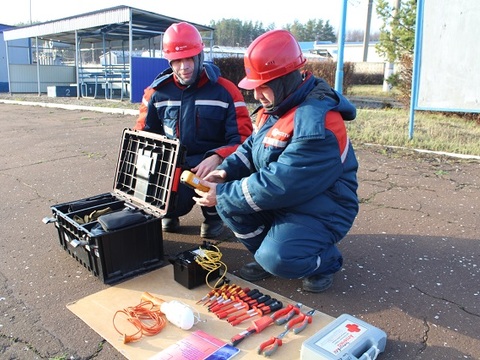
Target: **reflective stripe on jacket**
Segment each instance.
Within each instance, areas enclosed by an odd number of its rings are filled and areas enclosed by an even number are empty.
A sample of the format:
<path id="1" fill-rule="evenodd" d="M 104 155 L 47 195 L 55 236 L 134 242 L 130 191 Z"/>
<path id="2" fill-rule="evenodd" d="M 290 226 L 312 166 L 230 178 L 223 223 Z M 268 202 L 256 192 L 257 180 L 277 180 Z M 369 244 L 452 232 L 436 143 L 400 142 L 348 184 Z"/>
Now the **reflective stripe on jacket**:
<path id="1" fill-rule="evenodd" d="M 257 120 L 258 130 L 217 168 L 226 170 L 228 182 L 217 186 L 217 209 L 232 216 L 267 210 L 276 210 L 293 214 L 310 219 L 309 223 L 314 232 L 316 221 L 320 222 L 318 228 L 329 228 L 337 240 L 343 238 L 350 228 L 358 212 L 357 183 L 356 173 L 358 165 L 354 151 L 348 139 L 344 121 L 354 119 L 356 114 L 355 107 L 343 96 L 332 89 L 325 90 L 325 83 L 310 75 L 299 88 L 280 105 L 288 111 L 279 110 L 275 113 L 261 112 Z M 322 91 L 316 91 L 320 86 Z"/>
<path id="2" fill-rule="evenodd" d="M 219 71 L 217 67 L 206 63 L 200 79 L 197 83 L 187 87 L 182 86 L 174 81 L 172 70 L 168 69 L 161 73 L 145 91 L 135 129 L 139 129 L 158 133 L 171 138 L 179 138 L 181 143 L 187 148 L 187 167 L 196 166 L 204 157 L 215 153 L 224 158 L 231 154 L 252 132 L 252 124 L 245 102 L 238 88 L 231 82 L 219 76 Z"/>

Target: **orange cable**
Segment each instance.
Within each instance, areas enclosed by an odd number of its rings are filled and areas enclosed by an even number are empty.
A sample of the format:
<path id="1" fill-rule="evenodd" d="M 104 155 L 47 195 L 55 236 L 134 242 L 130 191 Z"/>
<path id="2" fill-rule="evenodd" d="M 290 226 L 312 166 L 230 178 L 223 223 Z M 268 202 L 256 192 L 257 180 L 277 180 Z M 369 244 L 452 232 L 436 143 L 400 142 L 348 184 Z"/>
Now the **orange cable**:
<path id="1" fill-rule="evenodd" d="M 116 312 L 113 318 L 113 326 L 118 333 L 124 336 L 124 343 L 126 343 L 139 340 L 143 335 L 150 336 L 157 334 L 166 326 L 167 321 L 165 315 L 160 310 L 160 308 L 150 301 L 142 301 L 140 304 L 123 309 Z M 115 320 L 118 314 L 124 314 L 130 323 L 136 327 L 138 331 L 130 335 L 120 331 L 115 324 Z"/>

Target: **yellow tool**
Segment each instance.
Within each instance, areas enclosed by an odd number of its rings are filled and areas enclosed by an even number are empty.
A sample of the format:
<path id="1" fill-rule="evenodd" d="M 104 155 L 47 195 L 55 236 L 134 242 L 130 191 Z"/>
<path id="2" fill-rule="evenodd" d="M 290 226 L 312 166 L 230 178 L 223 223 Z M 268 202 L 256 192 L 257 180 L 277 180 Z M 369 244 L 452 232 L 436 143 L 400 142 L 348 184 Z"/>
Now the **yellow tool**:
<path id="1" fill-rule="evenodd" d="M 190 187 L 195 189 L 199 189 L 201 191 L 208 192 L 210 188 L 207 187 L 201 184 L 200 183 L 200 178 L 198 177 L 193 173 L 188 170 L 184 170 L 182 173 L 180 178 L 180 182 Z"/>

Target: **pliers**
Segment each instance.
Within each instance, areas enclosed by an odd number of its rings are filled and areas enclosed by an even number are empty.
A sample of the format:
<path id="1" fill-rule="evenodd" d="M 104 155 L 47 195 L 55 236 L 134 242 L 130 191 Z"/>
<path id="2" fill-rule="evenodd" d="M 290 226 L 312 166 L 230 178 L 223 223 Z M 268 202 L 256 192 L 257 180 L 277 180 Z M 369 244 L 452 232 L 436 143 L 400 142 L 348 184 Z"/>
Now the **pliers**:
<path id="1" fill-rule="evenodd" d="M 312 323 L 312 315 L 314 314 L 315 310 L 316 309 L 313 309 L 306 313 L 301 313 L 296 317 L 290 320 L 285 327 L 287 329 L 286 331 L 293 329 L 293 333 L 297 334 L 304 330 L 308 324 Z"/>
<path id="2" fill-rule="evenodd" d="M 280 334 L 278 336 L 274 336 L 270 338 L 270 339 L 260 344 L 259 348 L 258 349 L 258 354 L 262 354 L 267 357 L 275 353 L 278 348 L 278 347 L 282 346 L 282 338 L 289 332 L 290 328 L 288 328 Z"/>
<path id="3" fill-rule="evenodd" d="M 301 313 L 296 317 L 288 321 L 283 332 L 277 336 L 272 337 L 268 340 L 260 344 L 257 352 L 265 356 L 269 356 L 276 352 L 276 351 L 283 343 L 282 339 L 283 339 L 291 329 L 296 334 L 297 334 L 304 330 L 308 324 L 312 323 L 312 316 L 315 312 L 315 308 L 306 313 Z"/>
<path id="4" fill-rule="evenodd" d="M 287 312 L 287 313 L 280 317 L 275 320 L 276 325 L 282 325 L 286 323 L 291 320 L 294 316 L 299 314 L 301 309 L 302 305 L 301 303 L 297 303 L 294 307 L 291 307 L 290 311 Z"/>

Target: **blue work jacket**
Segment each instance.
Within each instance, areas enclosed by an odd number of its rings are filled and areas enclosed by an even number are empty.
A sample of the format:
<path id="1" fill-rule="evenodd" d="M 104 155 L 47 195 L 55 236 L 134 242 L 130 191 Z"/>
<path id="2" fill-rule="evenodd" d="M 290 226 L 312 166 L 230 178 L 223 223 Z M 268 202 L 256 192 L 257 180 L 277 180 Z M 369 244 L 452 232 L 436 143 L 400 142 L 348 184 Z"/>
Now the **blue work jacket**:
<path id="1" fill-rule="evenodd" d="M 183 86 L 174 80 L 172 69 L 170 68 L 161 73 L 146 90 L 142 101 L 146 114 L 142 130 L 158 133 L 171 138 L 178 138 L 181 144 L 186 147 L 186 168 L 193 167 L 199 164 L 202 159 L 215 153 L 224 158 L 232 153 L 252 132 L 252 122 L 242 95 L 236 86 L 231 82 L 220 76 L 220 70 L 214 65 L 205 63 L 204 70 L 197 82 L 189 86 Z"/>
<path id="2" fill-rule="evenodd" d="M 346 98 L 328 86 L 325 81 L 316 78 L 310 74 L 306 74 L 306 78 L 298 89 L 290 95 L 272 113 L 264 112 L 257 119 L 258 129 L 230 156 L 217 168 L 227 172 L 227 182 L 217 185 L 217 211 L 232 216 L 264 211 L 278 211 L 290 213 L 297 223 L 308 224 L 306 231 L 317 233 L 317 237 L 334 243 L 341 240 L 350 229 L 358 212 L 357 183 L 357 171 L 358 165 L 354 150 L 347 136 L 344 120 L 353 120 L 356 115 L 356 109 Z M 330 234 L 322 234 L 327 229 Z"/>

